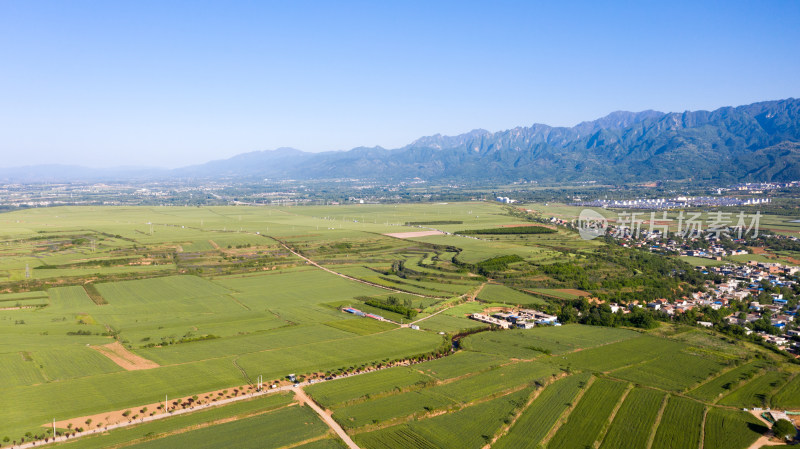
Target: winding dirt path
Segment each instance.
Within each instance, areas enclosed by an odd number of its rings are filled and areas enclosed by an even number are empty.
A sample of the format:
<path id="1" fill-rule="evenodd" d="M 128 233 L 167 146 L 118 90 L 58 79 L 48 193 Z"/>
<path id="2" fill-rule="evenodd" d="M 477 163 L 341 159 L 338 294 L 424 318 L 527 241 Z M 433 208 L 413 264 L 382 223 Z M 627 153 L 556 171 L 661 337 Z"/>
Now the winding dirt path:
<path id="1" fill-rule="evenodd" d="M 276 241 L 293 254 L 307 262 L 307 263 L 325 271 L 343 278 L 353 281 L 379 288 L 397 293 L 406 294 L 424 298 L 430 298 L 430 296 L 398 290 L 378 284 L 367 281 L 346 275 L 330 269 L 319 264 L 297 252 L 280 240 L 270 237 L 271 238 Z"/>
<path id="2" fill-rule="evenodd" d="M 295 396 L 300 403 L 307 405 L 318 414 L 325 424 L 333 430 L 347 445 L 351 449 L 361 449 L 356 444 L 336 421 L 332 417 L 332 412 L 330 411 L 324 410 L 311 399 L 307 395 L 303 389 L 298 387 L 294 389 Z"/>

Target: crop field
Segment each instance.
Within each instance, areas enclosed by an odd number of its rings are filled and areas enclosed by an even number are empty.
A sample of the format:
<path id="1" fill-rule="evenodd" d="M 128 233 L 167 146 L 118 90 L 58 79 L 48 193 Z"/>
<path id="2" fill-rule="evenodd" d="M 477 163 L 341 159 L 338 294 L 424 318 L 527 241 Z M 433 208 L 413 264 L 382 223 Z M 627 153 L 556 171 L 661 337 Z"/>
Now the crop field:
<path id="1" fill-rule="evenodd" d="M 515 386 L 529 384 L 533 382 L 543 383 L 558 370 L 551 365 L 532 362 L 518 362 L 504 366 L 438 386 L 431 387 L 430 391 L 437 393 L 461 403 L 465 403 L 501 392 Z"/>
<path id="2" fill-rule="evenodd" d="M 20 441 L 26 433 L 43 434 L 49 422 L 94 418 L 93 427 L 113 414 L 174 398 L 186 398 L 252 386 L 261 377 L 268 384 L 289 385 L 289 373 L 298 375 L 303 389 L 364 447 L 481 448 L 489 443 L 501 447 L 637 447 L 655 435 L 654 447 L 698 447 L 703 410 L 710 409 L 706 430 L 727 434 L 725 443 L 738 444 L 754 436 L 746 417 L 719 408 L 761 405 L 800 407 L 796 372 L 769 353 L 756 360 L 751 349 L 713 331 L 666 324 L 651 330 L 571 324 L 499 331 L 466 316 L 517 304 L 559 315 L 563 305 L 590 290 L 595 295 L 642 276 L 623 262 L 605 263 L 604 242 L 582 240 L 576 233 L 561 228 L 549 234 L 433 235 L 405 238 L 385 236 L 393 233 L 501 229 L 533 223 L 507 206 L 477 201 L 464 203 L 270 207 L 80 207 L 34 208 L 0 214 L 0 440 Z M 297 404 L 290 395 L 276 395 L 125 427 L 63 444 L 75 448 L 126 447 L 223 447 L 262 447 L 341 448 L 343 444 L 311 408 Z M 390 322 L 358 317 L 341 311 L 348 306 L 386 317 Z M 659 425 L 654 424 L 664 396 L 683 392 L 699 401 L 671 395 Z M 574 208 L 553 204 L 548 210 L 570 216 Z"/>
<path id="3" fill-rule="evenodd" d="M 772 397 L 772 403 L 774 403 L 775 407 L 780 407 L 792 409 L 796 409 L 800 408 L 800 376 L 794 374 L 794 377 L 781 389 Z"/>
<path id="4" fill-rule="evenodd" d="M 762 361 L 754 361 L 733 369 L 719 376 L 688 392 L 690 396 L 703 400 L 710 401 L 714 401 L 736 388 L 742 382 L 752 378 L 765 366 Z"/>
<path id="5" fill-rule="evenodd" d="M 601 431 L 609 419 L 618 402 L 624 395 L 628 387 L 625 383 L 602 379 L 596 379 L 589 388 L 569 415 L 566 422 L 558 430 L 548 444 L 547 448 L 566 448 L 591 446 L 599 439 Z"/>
<path id="6" fill-rule="evenodd" d="M 451 413 L 412 421 L 407 424 L 395 427 L 391 427 L 374 432 L 356 435 L 356 441 L 369 448 L 413 447 L 420 448 L 440 448 L 445 447 L 478 449 L 484 446 L 499 429 L 510 415 L 524 404 L 526 398 L 531 391 L 527 389 L 519 392 L 467 407 Z"/>
<path id="7" fill-rule="evenodd" d="M 492 302 L 522 305 L 537 304 L 545 304 L 544 300 L 538 297 L 518 291 L 502 285 L 494 284 L 487 284 L 481 291 L 479 295 L 480 299 L 487 302 Z"/>
<path id="8" fill-rule="evenodd" d="M 616 415 L 600 447 L 602 449 L 629 448 L 639 448 L 646 447 L 659 411 L 664 400 L 665 393 L 655 390 L 640 388 L 635 388 L 626 396 L 625 400 Z"/>
<path id="9" fill-rule="evenodd" d="M 482 323 L 464 317 L 449 315 L 451 314 L 442 313 L 417 323 L 419 326 L 424 329 L 436 332 L 457 332 L 472 329 L 489 327 L 488 324 Z"/>
<path id="10" fill-rule="evenodd" d="M 680 350 L 683 345 L 647 335 L 642 335 L 637 337 L 576 352 L 565 355 L 560 362 L 566 366 L 602 372 L 606 372 L 649 361 L 663 354 L 669 354 Z"/>
<path id="11" fill-rule="evenodd" d="M 206 448 L 219 448 L 233 444 L 237 447 L 258 449 L 263 448 L 279 448 L 325 435 L 329 429 L 309 407 L 294 406 L 247 418 L 219 424 L 136 444 L 128 447 L 138 449 L 169 449 L 177 447 Z"/>
<path id="12" fill-rule="evenodd" d="M 367 425 L 383 423 L 392 419 L 408 417 L 417 414 L 421 414 L 454 406 L 456 402 L 450 398 L 425 390 L 412 391 L 395 395 L 382 397 L 344 407 L 334 411 L 333 418 L 346 429 L 353 429 Z"/>
<path id="13" fill-rule="evenodd" d="M 539 447 L 539 444 L 556 423 L 560 416 L 568 409 L 579 392 L 583 389 L 591 376 L 584 374 L 579 374 L 560 379 L 549 385 L 542 391 L 530 406 L 522 414 L 516 423 L 510 428 L 508 433 L 500 438 L 494 446 L 499 449 L 531 449 Z"/>
<path id="14" fill-rule="evenodd" d="M 767 370 L 725 396 L 719 402 L 720 405 L 724 405 L 749 408 L 756 407 L 769 407 L 771 402 L 772 395 L 782 387 L 789 378 L 789 374 L 784 372 L 773 370 Z"/>
<path id="15" fill-rule="evenodd" d="M 431 378 L 410 367 L 396 367 L 365 376 L 342 379 L 332 382 L 321 383 L 307 387 L 306 391 L 313 397 L 315 401 L 327 408 L 335 408 L 342 404 L 370 398 L 414 388 L 420 388 L 431 381 Z"/>
<path id="16" fill-rule="evenodd" d="M 697 448 L 700 442 L 700 435 L 705 407 L 701 403 L 688 399 L 676 396 L 669 396 L 667 404 L 654 438 L 652 448 L 657 449 L 682 449 Z"/>
<path id="17" fill-rule="evenodd" d="M 717 408 L 710 408 L 707 415 L 704 430 L 704 449 L 742 449 L 747 448 L 768 430 L 764 424 L 749 413 L 735 410 L 729 410 Z"/>
<path id="18" fill-rule="evenodd" d="M 537 328 L 527 331 L 492 332 L 479 334 L 465 342 L 464 349 L 506 355 L 511 357 L 526 358 L 533 358 L 542 355 L 546 350 L 554 354 L 559 354 L 638 337 L 638 333 L 632 331 L 619 329 L 607 329 L 603 330 L 589 326 L 572 325 L 552 328 Z"/>
<path id="19" fill-rule="evenodd" d="M 467 407 L 456 412 L 414 421 L 409 425 L 411 429 L 438 447 L 453 447 L 478 449 L 484 446 L 488 441 L 487 437 L 494 435 L 511 415 L 517 410 L 522 407 L 530 393 L 532 389 L 525 389 L 518 392 Z"/>
<path id="20" fill-rule="evenodd" d="M 100 449 L 139 441 L 143 441 L 164 436 L 176 430 L 182 431 L 197 427 L 209 425 L 222 420 L 229 420 L 273 411 L 291 404 L 294 400 L 293 395 L 286 393 L 263 396 L 255 399 L 237 402 L 232 404 L 208 409 L 189 414 L 179 415 L 130 427 L 117 429 L 59 444 L 58 447 L 63 447 L 67 449 Z"/>
<path id="21" fill-rule="evenodd" d="M 457 377 L 467 374 L 480 372 L 486 370 L 496 367 L 508 360 L 497 355 L 468 351 L 461 351 L 451 356 L 427 362 L 414 366 L 414 369 L 439 380 L 451 379 Z"/>
<path id="22" fill-rule="evenodd" d="M 710 377 L 723 369 L 725 365 L 719 361 L 681 352 L 673 352 L 673 353 L 659 357 L 654 360 L 613 372 L 613 376 L 622 379 L 671 391 L 682 391 Z M 676 366 L 682 367 L 677 371 Z"/>

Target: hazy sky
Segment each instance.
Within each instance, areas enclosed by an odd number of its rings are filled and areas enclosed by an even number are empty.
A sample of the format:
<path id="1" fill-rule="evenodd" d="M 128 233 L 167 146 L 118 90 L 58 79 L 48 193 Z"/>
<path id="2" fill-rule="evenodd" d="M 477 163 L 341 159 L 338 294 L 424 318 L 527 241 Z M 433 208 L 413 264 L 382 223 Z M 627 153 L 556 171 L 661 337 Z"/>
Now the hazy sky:
<path id="1" fill-rule="evenodd" d="M 494 131 L 537 123 L 571 126 L 619 110 L 684 111 L 800 96 L 800 1 L 628 2 L 507 1 L 286 2 L 248 1 L 74 1 L 1 0 L 0 15 L 0 167 L 56 162 L 92 166 L 141 165 L 174 167 L 228 157 L 243 152 L 289 146 L 308 151 L 348 149 L 357 146 L 400 147 L 423 135 L 462 133 L 478 127 Z"/>

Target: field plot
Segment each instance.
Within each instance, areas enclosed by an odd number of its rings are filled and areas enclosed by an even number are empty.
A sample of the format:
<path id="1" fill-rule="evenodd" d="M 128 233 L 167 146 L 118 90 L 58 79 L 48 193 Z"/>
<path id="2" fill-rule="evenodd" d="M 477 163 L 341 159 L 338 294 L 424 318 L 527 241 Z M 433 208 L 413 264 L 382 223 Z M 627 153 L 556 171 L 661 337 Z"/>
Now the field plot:
<path id="1" fill-rule="evenodd" d="M 546 351 L 558 354 L 638 337 L 638 333 L 632 331 L 620 329 L 609 329 L 601 330 L 595 327 L 578 325 L 567 325 L 553 328 L 537 328 L 527 331 L 515 330 L 504 332 L 497 332 L 481 333 L 465 341 L 463 347 L 469 350 L 505 355 L 510 357 L 527 358 L 532 358 L 540 356 Z"/>
<path id="2" fill-rule="evenodd" d="M 600 436 L 600 432 L 608 421 L 612 412 L 628 387 L 625 383 L 612 381 L 604 379 L 596 379 L 583 396 L 575 408 L 569 415 L 566 422 L 556 433 L 548 444 L 547 448 L 562 448 L 591 447 Z"/>
<path id="3" fill-rule="evenodd" d="M 701 403 L 685 398 L 674 396 L 670 396 L 654 438 L 652 448 L 657 449 L 696 449 L 700 442 L 700 435 L 705 407 Z"/>
<path id="4" fill-rule="evenodd" d="M 534 382 L 543 383 L 551 376 L 555 375 L 558 370 L 551 365 L 533 362 L 520 362 L 507 365 L 457 380 L 457 381 L 437 386 L 431 387 L 430 391 L 452 399 L 458 402 L 465 403 L 484 397 L 490 396 L 521 385 L 527 385 Z"/>
<path id="5" fill-rule="evenodd" d="M 721 370 L 725 365 L 719 361 L 681 352 L 674 352 L 668 355 L 662 356 L 654 360 L 611 373 L 615 377 L 650 386 L 673 391 L 682 391 L 708 378 Z"/>
<path id="6" fill-rule="evenodd" d="M 413 391 L 391 396 L 382 397 L 340 408 L 334 411 L 333 418 L 346 429 L 352 429 L 371 424 L 379 424 L 393 419 L 417 415 L 454 406 L 454 400 L 427 390 Z"/>
<path id="7" fill-rule="evenodd" d="M 535 296 L 521 292 L 503 285 L 495 284 L 486 284 L 478 296 L 478 299 L 488 302 L 504 303 L 512 305 L 545 304 L 544 300 Z"/>
<path id="8" fill-rule="evenodd" d="M 467 317 L 455 316 L 445 313 L 441 313 L 418 323 L 417 324 L 423 329 L 438 332 L 456 332 L 479 328 L 485 328 L 490 326 L 488 324 L 482 323 L 466 318 Z"/>
<path id="9" fill-rule="evenodd" d="M 339 405 L 369 398 L 378 397 L 382 394 L 386 395 L 414 388 L 421 388 L 431 382 L 431 378 L 409 367 L 396 367 L 367 375 L 341 379 L 309 386 L 304 389 L 313 397 L 315 401 L 326 408 L 334 408 Z"/>
<path id="10" fill-rule="evenodd" d="M 800 376 L 795 375 L 788 383 L 774 395 L 771 402 L 777 407 L 792 409 L 800 409 Z"/>
<path id="11" fill-rule="evenodd" d="M 129 446 L 136 449 L 171 449 L 176 447 L 207 448 L 216 448 L 234 445 L 239 448 L 279 448 L 292 444 L 323 436 L 328 432 L 328 428 L 309 407 L 294 406 L 247 418 L 215 425 Z"/>
<path id="12" fill-rule="evenodd" d="M 729 371 L 719 376 L 688 392 L 687 394 L 698 399 L 709 401 L 714 401 L 719 398 L 738 387 L 741 382 L 751 378 L 765 366 L 763 361 L 753 361 Z"/>
<path id="13" fill-rule="evenodd" d="M 537 448 L 542 440 L 552 428 L 559 418 L 570 405 L 579 392 L 583 389 L 590 377 L 587 373 L 567 377 L 556 381 L 544 389 L 530 406 L 522 414 L 514 425 L 510 428 L 508 433 L 500 438 L 493 447 L 499 449 L 532 449 Z"/>
<path id="14" fill-rule="evenodd" d="M 769 407 L 772 395 L 782 387 L 789 378 L 789 374 L 781 371 L 770 370 L 756 376 L 751 380 L 722 398 L 719 402 L 720 405 L 724 405 L 749 408 L 756 407 Z"/>
<path id="15" fill-rule="evenodd" d="M 601 372 L 607 372 L 651 360 L 661 355 L 673 353 L 680 350 L 683 346 L 675 342 L 647 335 L 642 335 L 637 337 L 593 348 L 586 349 L 566 355 L 556 362 L 569 367 L 591 370 Z"/>
<path id="16" fill-rule="evenodd" d="M 628 394 L 616 415 L 600 447 L 602 449 L 631 448 L 646 448 L 659 410 L 665 397 L 664 393 L 659 391 L 640 388 L 635 388 Z"/>
<path id="17" fill-rule="evenodd" d="M 467 374 L 480 372 L 498 366 L 508 360 L 497 355 L 468 351 L 460 351 L 453 355 L 435 360 L 416 365 L 412 368 L 437 379 L 441 380 L 453 378 Z"/>
<path id="18" fill-rule="evenodd" d="M 456 412 L 416 421 L 410 424 L 411 429 L 438 447 L 455 447 L 467 449 L 473 448 L 478 449 L 484 446 L 517 409 L 523 406 L 527 398 L 531 393 L 531 389 L 526 389 L 519 392 L 467 407 Z"/>
<path id="19" fill-rule="evenodd" d="M 294 403 L 294 396 L 290 393 L 280 393 L 263 396 L 250 400 L 236 402 L 228 405 L 201 410 L 194 413 L 172 416 L 164 419 L 118 429 L 58 444 L 56 447 L 70 449 L 101 449 L 146 441 L 167 436 L 171 433 L 188 431 L 194 428 L 205 427 L 224 421 L 233 420 L 273 411 Z"/>
<path id="20" fill-rule="evenodd" d="M 368 335 L 380 332 L 384 332 L 395 328 L 396 330 L 397 326 L 391 323 L 379 321 L 367 318 L 352 318 L 332 321 L 321 323 L 329 326 L 338 329 L 353 333 L 357 335 Z"/>
<path id="21" fill-rule="evenodd" d="M 704 449 L 742 449 L 747 448 L 768 430 L 766 426 L 749 413 L 735 410 L 728 410 L 716 408 L 709 408 L 704 429 Z"/>
<path id="22" fill-rule="evenodd" d="M 523 405 L 531 390 L 525 390 L 468 407 L 451 413 L 413 421 L 408 424 L 356 435 L 356 441 L 367 448 L 394 448 L 399 447 L 422 448 L 443 448 L 447 447 L 468 449 L 472 448 L 477 449 L 483 447 L 500 428 L 513 412 Z"/>

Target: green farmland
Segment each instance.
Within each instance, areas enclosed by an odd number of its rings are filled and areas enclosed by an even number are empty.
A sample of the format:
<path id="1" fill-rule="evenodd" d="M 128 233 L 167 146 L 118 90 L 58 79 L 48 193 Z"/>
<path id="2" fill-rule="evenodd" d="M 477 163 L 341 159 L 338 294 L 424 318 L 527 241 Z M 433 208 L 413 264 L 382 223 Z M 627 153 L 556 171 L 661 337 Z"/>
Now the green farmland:
<path id="1" fill-rule="evenodd" d="M 346 432 L 360 448 L 443 448 L 700 447 L 746 448 L 761 435 L 757 423 L 740 408 L 758 406 L 800 408 L 798 370 L 774 354 L 712 333 L 661 322 L 651 326 L 570 324 L 506 330 L 470 318 L 472 313 L 507 311 L 519 306 L 562 316 L 568 306 L 622 291 L 637 295 L 686 294 L 694 287 L 680 280 L 663 290 L 642 277 L 659 275 L 594 241 L 586 241 L 563 227 L 548 233 L 452 235 L 460 230 L 515 229 L 503 226 L 531 224 L 518 212 L 498 204 L 470 203 L 279 207 L 85 207 L 36 208 L 0 214 L 0 422 L 0 448 L 52 437 L 53 420 L 58 435 L 96 431 L 56 445 L 75 448 L 128 447 L 138 448 L 201 447 L 259 447 L 322 449 L 347 447 L 335 430 Z M 409 222 L 439 222 L 435 227 L 450 234 L 416 236 L 403 234 L 420 231 Z M 297 396 L 276 391 L 243 401 L 244 392 L 253 392 L 261 379 L 266 389 L 296 390 Z M 331 417 L 329 422 L 303 400 L 303 392 Z M 343 311 L 348 307 L 383 317 L 382 321 Z M 164 401 L 181 414 L 165 415 Z M 657 266 L 668 271 L 688 265 Z"/>

